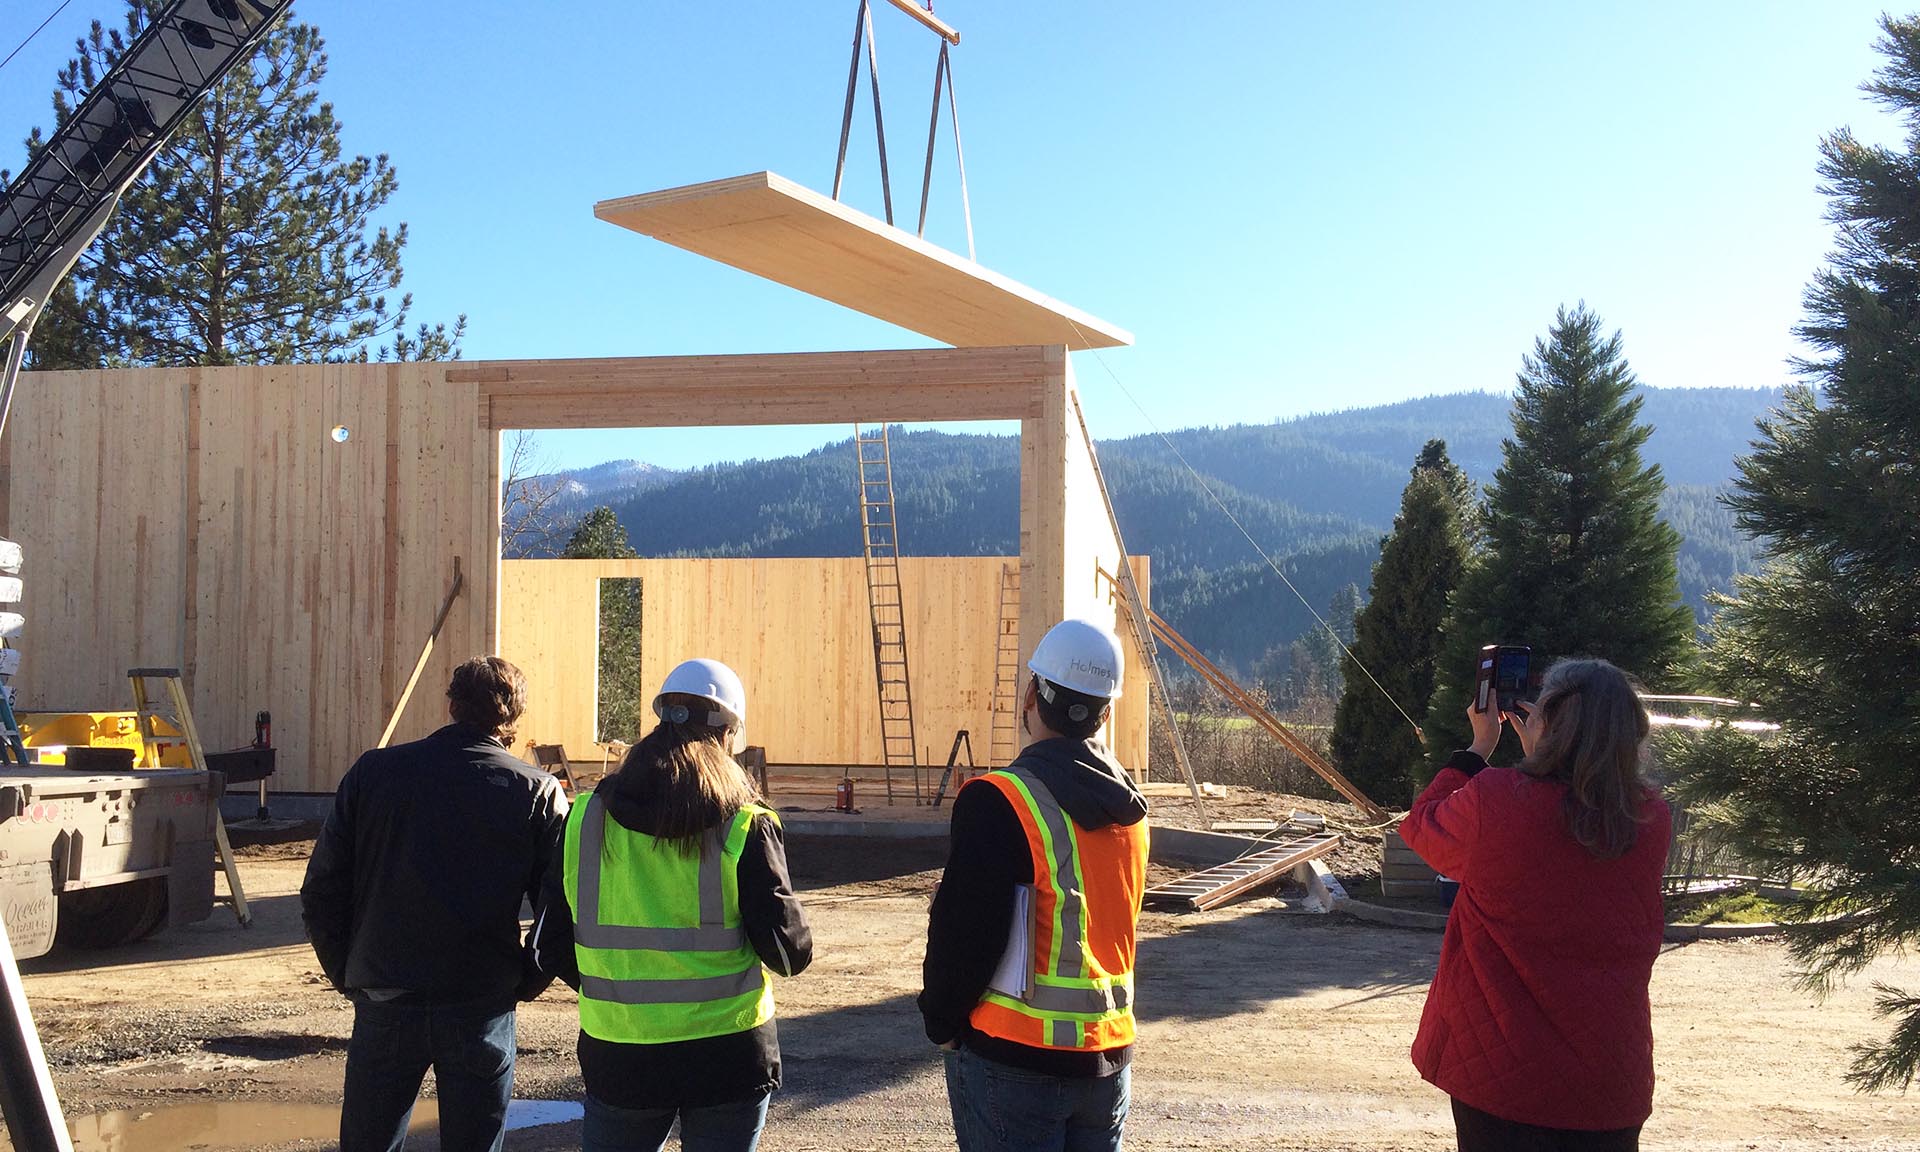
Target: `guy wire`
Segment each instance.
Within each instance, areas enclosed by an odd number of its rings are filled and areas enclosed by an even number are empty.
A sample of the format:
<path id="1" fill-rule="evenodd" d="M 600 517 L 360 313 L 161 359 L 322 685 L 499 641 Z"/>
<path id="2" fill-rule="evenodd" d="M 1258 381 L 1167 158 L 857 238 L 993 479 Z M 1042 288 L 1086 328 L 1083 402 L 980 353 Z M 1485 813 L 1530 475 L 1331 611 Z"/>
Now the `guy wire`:
<path id="1" fill-rule="evenodd" d="M 1420 726 L 1365 665 L 1359 661 L 1347 644 L 1299 590 L 1213 490 L 1204 477 L 1190 463 L 1108 364 L 1098 348 L 1092 346 L 1085 333 L 1070 317 L 1065 317 L 1108 376 L 1140 414 L 1155 434 L 1201 487 L 1211 501 L 1239 531 L 1266 564 L 1334 640 L 1344 654 L 1407 722 L 1418 738 L 1425 739 Z"/>

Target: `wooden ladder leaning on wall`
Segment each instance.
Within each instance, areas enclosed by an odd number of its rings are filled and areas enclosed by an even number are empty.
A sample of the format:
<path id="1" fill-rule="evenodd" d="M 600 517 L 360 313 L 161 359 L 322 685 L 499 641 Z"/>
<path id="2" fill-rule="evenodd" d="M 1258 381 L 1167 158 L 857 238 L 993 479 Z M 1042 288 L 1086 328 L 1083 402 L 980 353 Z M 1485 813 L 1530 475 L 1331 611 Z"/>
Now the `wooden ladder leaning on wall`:
<path id="1" fill-rule="evenodd" d="M 163 739 L 155 724 L 156 718 L 167 718 L 177 728 L 186 744 L 192 767 L 201 772 L 209 771 L 208 764 L 179 668 L 132 668 L 128 672 L 135 708 L 137 729 L 145 747 L 147 763 L 160 765 L 159 745 Z M 224 820 L 219 811 L 216 795 L 214 817 L 216 848 L 228 882 L 229 894 L 225 901 L 232 906 L 240 926 L 251 927 L 252 917 Z M 148 680 L 163 681 L 173 715 L 169 716 L 148 697 Z"/>
<path id="2" fill-rule="evenodd" d="M 899 538 L 887 426 L 883 422 L 875 435 L 856 423 L 854 438 L 857 458 L 865 575 L 868 589 L 887 801 L 894 802 L 894 769 L 901 766 L 911 773 L 915 804 L 922 803 L 924 790 L 919 766 L 899 565 Z"/>
<path id="3" fill-rule="evenodd" d="M 1020 647 L 1020 572 L 1018 563 L 1009 563 L 1002 566 L 999 584 L 999 610 L 988 761 L 993 768 L 1007 767 L 1020 751 L 1018 724 L 1021 701 Z"/>

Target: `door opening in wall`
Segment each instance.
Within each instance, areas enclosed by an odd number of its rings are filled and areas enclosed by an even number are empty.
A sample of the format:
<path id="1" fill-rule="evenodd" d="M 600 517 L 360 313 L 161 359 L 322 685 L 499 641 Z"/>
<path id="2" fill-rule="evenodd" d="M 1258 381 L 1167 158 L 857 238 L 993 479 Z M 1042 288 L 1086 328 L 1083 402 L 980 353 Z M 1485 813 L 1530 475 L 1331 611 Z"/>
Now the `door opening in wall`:
<path id="1" fill-rule="evenodd" d="M 602 577 L 598 582 L 598 627 L 597 632 L 595 742 L 602 744 L 633 744 L 646 728 L 647 699 L 642 682 L 642 627 L 643 577 Z"/>

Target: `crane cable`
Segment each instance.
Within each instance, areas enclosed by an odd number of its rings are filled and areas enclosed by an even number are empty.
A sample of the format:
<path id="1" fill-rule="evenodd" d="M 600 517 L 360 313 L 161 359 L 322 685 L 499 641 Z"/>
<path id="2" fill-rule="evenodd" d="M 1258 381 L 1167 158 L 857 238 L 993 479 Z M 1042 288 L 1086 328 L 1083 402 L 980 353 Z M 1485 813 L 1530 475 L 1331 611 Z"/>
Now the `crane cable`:
<path id="1" fill-rule="evenodd" d="M 1425 740 L 1420 725 L 1380 682 L 1263 548 L 1215 492 L 1204 476 L 1195 469 L 1113 370 L 1077 323 L 1065 317 L 1106 374 L 1134 407 L 1159 439 L 1200 486 L 1210 500 L 1242 534 L 1258 555 L 1331 637 L 1343 652 L 1411 727 L 1417 738 Z"/>
<path id="2" fill-rule="evenodd" d="M 0 62 L 0 69 L 3 69 L 43 31 L 48 25 L 52 23 L 71 2 L 71 0 L 62 0 L 55 10 Z"/>

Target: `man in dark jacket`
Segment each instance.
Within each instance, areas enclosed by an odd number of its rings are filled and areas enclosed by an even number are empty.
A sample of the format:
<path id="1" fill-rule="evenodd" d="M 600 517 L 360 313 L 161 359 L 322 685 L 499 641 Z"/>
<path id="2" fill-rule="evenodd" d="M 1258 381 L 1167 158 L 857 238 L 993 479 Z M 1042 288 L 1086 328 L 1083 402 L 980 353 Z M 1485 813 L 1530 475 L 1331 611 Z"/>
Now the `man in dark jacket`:
<path id="1" fill-rule="evenodd" d="M 1027 743 L 1011 766 L 963 786 L 953 803 L 949 860 L 932 904 L 919 1005 L 929 1040 L 946 1050 L 949 1100 L 961 1152 L 1119 1147 L 1127 1108 L 1134 1025 L 1131 1011 L 1134 934 L 1144 885 L 1147 845 L 1145 800 L 1126 772 L 1096 739 L 1123 678 L 1120 643 L 1108 628 L 1070 619 L 1049 632 L 1035 651 L 1020 718 Z M 1065 1006 L 1033 992 L 1043 978 L 1057 991 L 1071 984 L 1097 1002 Z M 1080 956 L 1070 971 L 1052 971 L 1061 955 Z M 1023 953 L 1009 947 L 1017 932 L 1031 933 Z M 1016 908 L 1025 908 L 1024 929 L 1015 929 Z M 1069 948 L 1050 937 L 1056 930 L 1068 933 Z"/>
<path id="2" fill-rule="evenodd" d="M 312 855 L 301 893 L 303 916 L 320 965 L 332 984 L 355 1003 L 355 1022 L 348 1050 L 341 1124 L 341 1152 L 391 1152 L 402 1148 L 413 1104 L 428 1067 L 435 1069 L 440 1105 L 440 1147 L 448 1152 L 499 1152 L 513 1082 L 515 1001 L 535 998 L 547 983 L 523 966 L 520 927 L 522 901 L 536 896 L 565 826 L 567 803 L 558 781 L 507 751 L 525 704 L 525 677 L 505 659 L 472 658 L 455 669 L 447 693 L 452 723 L 420 741 L 364 753 L 344 778 Z"/>

